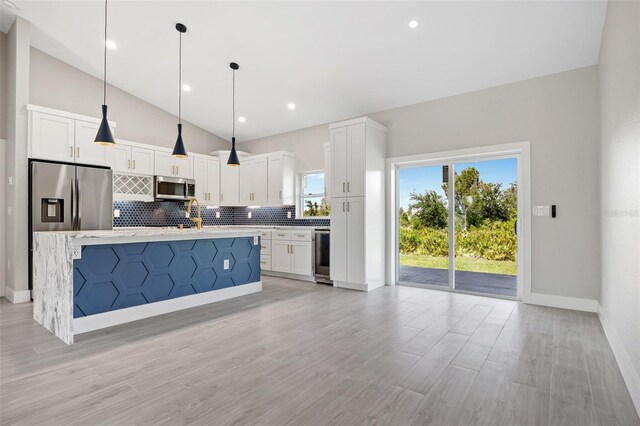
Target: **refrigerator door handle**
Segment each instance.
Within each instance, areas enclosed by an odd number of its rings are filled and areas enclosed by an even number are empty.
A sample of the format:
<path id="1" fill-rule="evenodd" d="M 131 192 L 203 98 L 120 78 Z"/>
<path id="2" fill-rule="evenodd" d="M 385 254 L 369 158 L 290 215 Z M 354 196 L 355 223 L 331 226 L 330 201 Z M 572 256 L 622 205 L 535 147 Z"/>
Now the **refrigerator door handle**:
<path id="1" fill-rule="evenodd" d="M 71 228 L 72 230 L 76 230 L 76 210 L 75 212 L 76 206 L 76 192 L 75 183 L 76 179 L 74 178 L 75 179 L 71 179 L 71 199 L 70 197 L 71 205 Z"/>
<path id="2" fill-rule="evenodd" d="M 76 220 L 77 224 L 77 229 L 75 230 L 81 230 L 82 205 L 81 202 L 81 195 L 79 183 L 79 181 L 76 177 L 75 181 L 76 189 L 77 204 L 76 202 L 77 208 L 76 210 L 77 214 Z"/>

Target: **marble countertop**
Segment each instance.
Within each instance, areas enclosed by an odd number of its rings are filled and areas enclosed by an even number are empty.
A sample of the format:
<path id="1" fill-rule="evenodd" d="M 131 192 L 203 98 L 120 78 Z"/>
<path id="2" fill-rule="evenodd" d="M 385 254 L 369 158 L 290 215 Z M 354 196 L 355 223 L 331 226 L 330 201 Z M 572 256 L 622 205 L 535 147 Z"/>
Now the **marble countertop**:
<path id="1" fill-rule="evenodd" d="M 75 246 L 103 244 L 144 242 L 157 241 L 170 241 L 199 239 L 244 237 L 259 236 L 260 230 L 265 228 L 252 227 L 248 228 L 242 227 L 204 227 L 199 231 L 194 228 L 186 228 L 181 230 L 176 228 L 116 228 L 112 230 L 86 231 L 69 231 L 35 232 L 34 235 L 35 239 L 40 234 L 52 234 L 66 238 Z"/>

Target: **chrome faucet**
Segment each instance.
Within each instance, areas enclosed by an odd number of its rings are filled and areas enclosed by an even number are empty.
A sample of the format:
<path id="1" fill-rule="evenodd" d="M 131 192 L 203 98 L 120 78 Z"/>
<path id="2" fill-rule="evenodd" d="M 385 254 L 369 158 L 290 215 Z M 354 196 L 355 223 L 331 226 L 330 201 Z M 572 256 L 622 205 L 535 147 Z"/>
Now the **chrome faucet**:
<path id="1" fill-rule="evenodd" d="M 200 204 L 198 199 L 194 197 L 194 198 L 190 199 L 188 204 L 187 211 L 187 217 L 196 224 L 197 229 L 199 232 L 202 228 L 202 224 L 201 213 Z M 191 218 L 191 210 L 194 202 L 194 200 L 197 206 L 197 218 Z"/>

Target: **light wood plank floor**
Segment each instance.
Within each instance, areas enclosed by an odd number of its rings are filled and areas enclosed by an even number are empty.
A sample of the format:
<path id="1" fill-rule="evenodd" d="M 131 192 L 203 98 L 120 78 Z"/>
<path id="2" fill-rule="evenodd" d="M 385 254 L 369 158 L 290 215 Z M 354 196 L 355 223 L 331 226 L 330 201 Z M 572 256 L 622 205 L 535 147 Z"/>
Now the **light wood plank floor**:
<path id="1" fill-rule="evenodd" d="M 32 320 L 30 304 L 12 305 L 3 299 L 0 305 L 0 421 L 3 425 L 122 424 L 259 424 L 278 425 L 323 424 L 546 425 L 636 425 L 640 422 L 598 320 L 594 314 L 525 305 L 516 302 L 407 287 L 385 287 L 366 294 L 266 276 L 262 293 L 79 336 L 75 345 L 67 347 Z"/>

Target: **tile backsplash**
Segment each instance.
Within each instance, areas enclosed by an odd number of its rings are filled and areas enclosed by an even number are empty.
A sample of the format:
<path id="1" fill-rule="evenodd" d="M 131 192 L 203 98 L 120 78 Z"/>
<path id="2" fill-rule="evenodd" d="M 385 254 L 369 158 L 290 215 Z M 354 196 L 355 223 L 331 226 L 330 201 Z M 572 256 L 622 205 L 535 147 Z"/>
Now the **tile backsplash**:
<path id="1" fill-rule="evenodd" d="M 295 206 L 288 207 L 266 207 L 249 209 L 245 207 L 221 207 L 213 209 L 201 208 L 201 214 L 204 226 L 219 225 L 267 225 L 290 226 L 329 226 L 330 219 L 295 219 Z M 165 226 L 176 227 L 181 224 L 185 226 L 194 226 L 193 222 L 185 217 L 185 203 L 174 201 L 157 201 L 151 202 L 129 201 L 115 201 L 114 208 L 120 210 L 120 217 L 114 217 L 114 227 L 161 227 Z M 220 217 L 216 218 L 216 212 L 220 212 Z M 290 211 L 291 219 L 287 218 Z M 248 218 L 249 211 L 252 217 Z"/>

